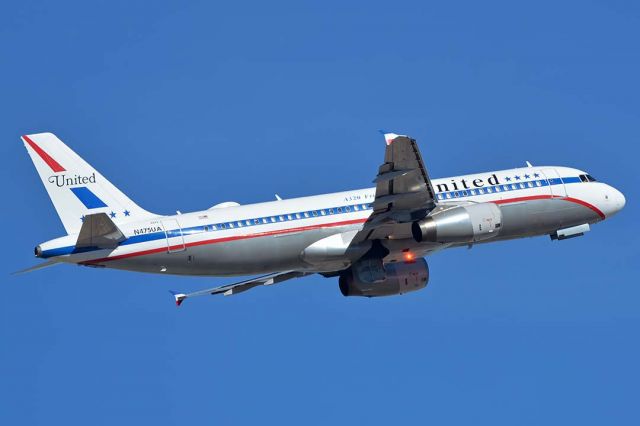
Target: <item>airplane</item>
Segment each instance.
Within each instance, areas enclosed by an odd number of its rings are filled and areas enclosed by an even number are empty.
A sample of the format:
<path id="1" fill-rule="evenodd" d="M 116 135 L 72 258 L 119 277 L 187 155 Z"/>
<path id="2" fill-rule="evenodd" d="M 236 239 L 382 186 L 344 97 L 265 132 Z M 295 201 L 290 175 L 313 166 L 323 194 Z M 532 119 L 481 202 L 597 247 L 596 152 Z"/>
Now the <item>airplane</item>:
<path id="1" fill-rule="evenodd" d="M 437 179 L 430 178 L 415 140 L 408 136 L 382 131 L 386 143 L 384 159 L 374 180 L 375 187 L 292 199 L 277 197 L 274 201 L 245 205 L 234 202 L 223 202 L 203 211 L 165 216 L 152 213 L 137 205 L 52 133 L 30 134 L 21 137 L 68 235 L 35 246 L 35 256 L 47 261 L 20 272 L 27 272 L 62 263 L 151 273 L 202 276 L 260 276 L 235 283 L 189 293 L 172 292 L 177 306 L 188 298 L 205 295 L 234 295 L 258 286 L 266 286 L 313 274 L 338 278 L 339 291 L 345 296 L 377 297 L 404 294 L 425 288 L 429 280 L 429 267 L 424 257 L 444 249 L 526 237 L 549 235 L 553 241 L 582 236 L 592 225 L 613 216 L 623 208 L 626 202 L 623 194 L 612 186 L 598 181 L 586 172 L 569 167 L 547 166 L 518 168 Z"/>

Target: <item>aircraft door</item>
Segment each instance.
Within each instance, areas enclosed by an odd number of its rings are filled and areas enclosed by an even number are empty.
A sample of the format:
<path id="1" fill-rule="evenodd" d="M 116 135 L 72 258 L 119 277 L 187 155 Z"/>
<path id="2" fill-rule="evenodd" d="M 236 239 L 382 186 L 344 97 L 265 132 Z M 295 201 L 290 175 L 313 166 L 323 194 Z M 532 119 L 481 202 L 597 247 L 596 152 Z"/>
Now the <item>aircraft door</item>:
<path id="1" fill-rule="evenodd" d="M 556 169 L 550 169 L 541 170 L 548 182 L 549 190 L 552 196 L 559 197 L 566 197 L 567 195 L 565 186 Z"/>
<path id="2" fill-rule="evenodd" d="M 184 251 L 186 249 L 185 245 L 184 238 L 181 227 L 176 219 L 162 219 L 161 221 L 165 234 L 167 246 L 167 252 L 172 253 Z"/>

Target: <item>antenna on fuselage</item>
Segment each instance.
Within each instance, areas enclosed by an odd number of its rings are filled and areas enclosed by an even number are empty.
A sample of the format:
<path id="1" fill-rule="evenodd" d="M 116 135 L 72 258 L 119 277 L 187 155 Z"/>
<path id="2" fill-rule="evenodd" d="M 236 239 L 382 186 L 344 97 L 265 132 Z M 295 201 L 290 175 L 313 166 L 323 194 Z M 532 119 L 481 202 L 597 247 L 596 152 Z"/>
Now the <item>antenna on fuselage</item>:
<path id="1" fill-rule="evenodd" d="M 527 167 L 531 168 L 533 167 L 531 163 L 528 161 L 526 161 L 526 163 Z"/>

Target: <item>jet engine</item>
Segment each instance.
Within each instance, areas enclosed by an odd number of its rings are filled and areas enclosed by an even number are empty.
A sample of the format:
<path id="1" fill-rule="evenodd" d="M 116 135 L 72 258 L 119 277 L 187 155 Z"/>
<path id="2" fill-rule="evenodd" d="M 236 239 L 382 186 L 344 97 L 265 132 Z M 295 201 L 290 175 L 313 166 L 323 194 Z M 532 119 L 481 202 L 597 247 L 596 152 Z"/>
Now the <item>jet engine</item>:
<path id="1" fill-rule="evenodd" d="M 345 296 L 358 296 L 371 297 L 386 296 L 402 294 L 422 289 L 427 286 L 429 275 L 429 271 L 427 263 L 424 258 L 420 258 L 411 263 L 391 263 L 384 265 L 384 274 L 381 278 L 378 273 L 368 273 L 356 265 L 352 266 L 341 274 L 339 280 L 339 286 L 341 293 Z"/>
<path id="2" fill-rule="evenodd" d="M 434 213 L 412 224 L 412 235 L 416 242 L 462 243 L 472 243 L 495 237 L 499 232 L 501 226 L 502 216 L 500 208 L 495 203 L 480 203 L 464 206 L 454 207 Z"/>

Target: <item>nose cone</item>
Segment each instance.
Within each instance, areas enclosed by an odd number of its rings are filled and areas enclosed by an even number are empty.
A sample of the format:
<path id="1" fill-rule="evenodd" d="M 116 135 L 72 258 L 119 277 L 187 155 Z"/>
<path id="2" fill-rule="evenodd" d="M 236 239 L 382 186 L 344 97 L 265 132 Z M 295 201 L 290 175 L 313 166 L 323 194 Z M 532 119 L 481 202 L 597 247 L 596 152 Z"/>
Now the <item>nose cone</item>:
<path id="1" fill-rule="evenodd" d="M 604 212 L 607 217 L 613 216 L 614 215 L 623 209 L 626 203 L 626 200 L 623 194 L 618 190 L 608 185 L 605 191 L 605 199 L 606 211 Z"/>

